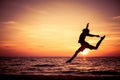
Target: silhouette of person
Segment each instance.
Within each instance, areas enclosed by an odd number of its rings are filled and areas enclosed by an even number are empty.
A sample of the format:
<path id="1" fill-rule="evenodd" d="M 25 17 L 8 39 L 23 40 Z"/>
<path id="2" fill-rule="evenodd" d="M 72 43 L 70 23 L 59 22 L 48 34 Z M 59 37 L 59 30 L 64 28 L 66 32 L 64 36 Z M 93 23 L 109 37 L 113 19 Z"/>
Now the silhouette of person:
<path id="1" fill-rule="evenodd" d="M 79 44 L 80 42 L 81 46 L 75 53 L 67 62 L 66 60 L 66 63 L 70 63 L 77 55 L 80 51 L 82 51 L 86 48 L 88 48 L 92 50 L 93 49 L 98 49 L 99 46 L 102 41 L 105 37 L 105 36 L 102 37 L 101 38 L 96 45 L 97 46 L 93 46 L 89 44 L 89 43 L 85 41 L 86 36 L 95 37 L 100 37 L 99 35 L 95 35 L 88 33 L 90 32 L 88 28 L 89 26 L 89 22 L 84 30 L 83 28 L 82 34 L 81 32 L 78 42 Z"/>

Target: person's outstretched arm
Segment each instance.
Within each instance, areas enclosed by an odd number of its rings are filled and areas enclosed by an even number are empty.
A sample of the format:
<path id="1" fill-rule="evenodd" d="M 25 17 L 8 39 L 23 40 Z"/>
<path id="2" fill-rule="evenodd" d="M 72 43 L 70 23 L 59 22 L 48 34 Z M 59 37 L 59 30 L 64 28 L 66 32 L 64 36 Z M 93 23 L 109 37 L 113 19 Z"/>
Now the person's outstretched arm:
<path id="1" fill-rule="evenodd" d="M 99 35 L 89 34 L 86 36 L 95 37 L 101 37 Z"/>

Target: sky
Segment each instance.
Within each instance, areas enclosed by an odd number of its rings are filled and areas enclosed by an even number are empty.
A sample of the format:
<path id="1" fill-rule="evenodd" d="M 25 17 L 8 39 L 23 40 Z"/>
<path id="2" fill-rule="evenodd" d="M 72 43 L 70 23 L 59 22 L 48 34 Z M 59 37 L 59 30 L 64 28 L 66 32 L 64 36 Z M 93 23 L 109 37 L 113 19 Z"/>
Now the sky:
<path id="1" fill-rule="evenodd" d="M 107 56 L 120 56 L 120 25 L 120 0 L 0 0 L 0 56 L 32 56 L 43 57 L 60 56 L 69 57 L 73 55 L 76 50 L 81 46 L 78 42 L 79 36 L 82 31 L 82 29 L 86 27 L 87 22 L 91 23 L 89 25 L 90 33 L 102 36 L 106 35 L 106 37 L 100 46 L 99 49 L 95 50 L 89 50 L 89 53 L 85 56 L 90 57 L 98 56 L 96 57 Z M 87 37 L 86 41 L 92 45 L 96 46 L 96 44 L 100 39 L 101 38 L 91 37 Z M 79 58 L 80 57 L 84 55 L 78 54 Z"/>

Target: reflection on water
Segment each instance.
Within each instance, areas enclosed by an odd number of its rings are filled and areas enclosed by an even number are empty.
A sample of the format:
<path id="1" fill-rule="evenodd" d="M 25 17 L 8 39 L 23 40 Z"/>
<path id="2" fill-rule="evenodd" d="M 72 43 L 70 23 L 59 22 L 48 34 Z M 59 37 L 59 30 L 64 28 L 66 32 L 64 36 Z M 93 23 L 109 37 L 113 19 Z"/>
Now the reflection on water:
<path id="1" fill-rule="evenodd" d="M 88 57 L 90 58 L 85 57 L 81 58 L 77 58 L 71 63 L 65 63 L 65 61 L 69 58 L 63 57 L 41 57 L 43 58 L 39 57 L 23 57 L 19 58 L 15 57 L 17 58 L 13 57 L 15 58 L 0 58 L 0 74 L 11 74 L 28 75 L 59 75 L 89 75 L 87 74 L 92 75 L 120 75 L 120 58 L 116 57 L 118 58 L 108 58 L 102 57 L 104 58 L 92 57 Z"/>

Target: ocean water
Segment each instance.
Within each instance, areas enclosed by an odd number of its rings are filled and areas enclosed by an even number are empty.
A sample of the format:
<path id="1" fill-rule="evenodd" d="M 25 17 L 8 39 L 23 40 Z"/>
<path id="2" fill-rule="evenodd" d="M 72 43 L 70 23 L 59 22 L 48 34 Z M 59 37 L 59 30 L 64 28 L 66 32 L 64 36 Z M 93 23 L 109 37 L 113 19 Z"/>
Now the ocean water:
<path id="1" fill-rule="evenodd" d="M 64 63 L 70 58 L 66 57 L 1 57 L 0 60 L 0 74 L 17 75 L 61 75 L 84 76 L 116 76 L 120 76 L 120 57 L 85 57 L 78 57 L 74 59 L 71 63 Z"/>

